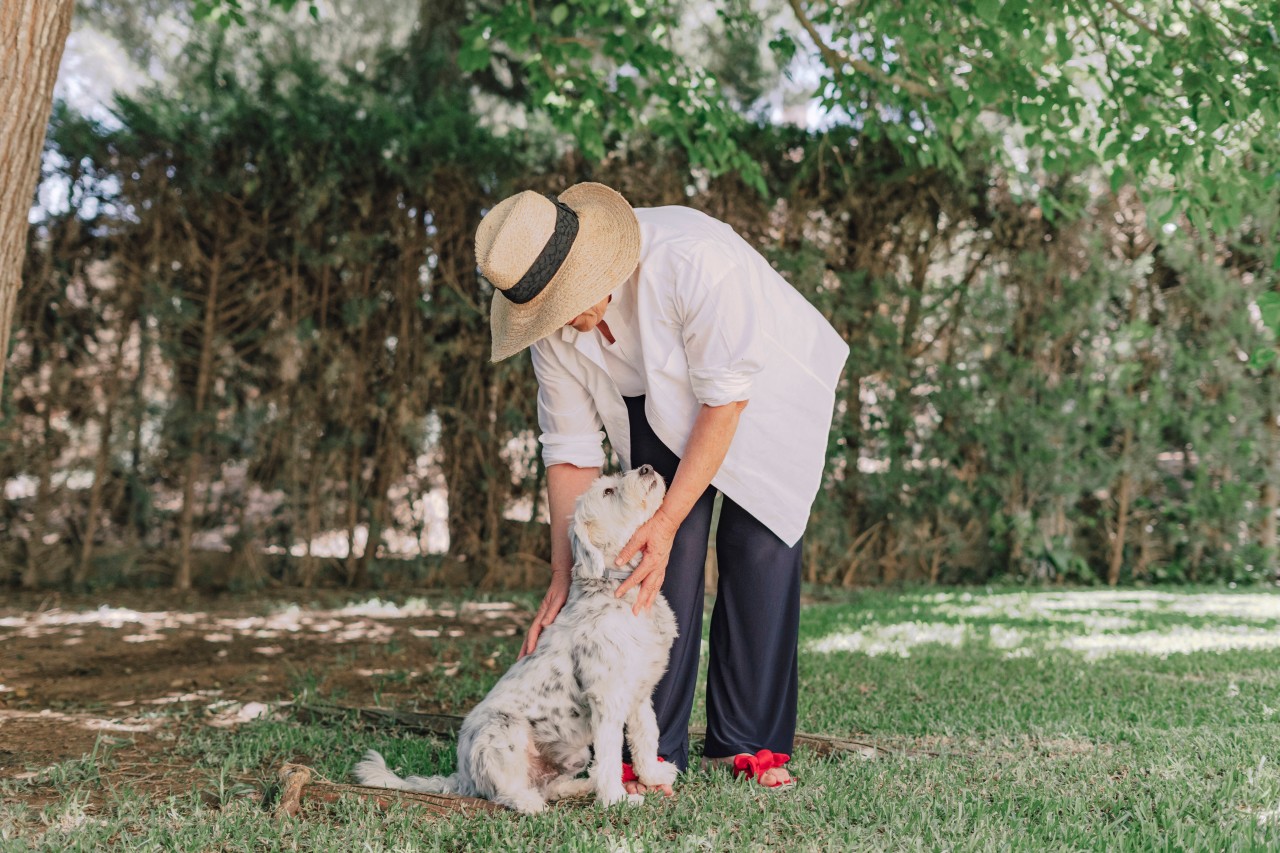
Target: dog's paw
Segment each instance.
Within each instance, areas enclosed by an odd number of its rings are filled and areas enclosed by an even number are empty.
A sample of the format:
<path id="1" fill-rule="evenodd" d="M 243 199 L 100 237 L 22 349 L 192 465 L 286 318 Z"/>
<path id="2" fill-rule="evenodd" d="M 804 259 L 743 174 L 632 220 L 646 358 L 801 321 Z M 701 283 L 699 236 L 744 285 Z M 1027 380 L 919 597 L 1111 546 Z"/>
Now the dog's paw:
<path id="1" fill-rule="evenodd" d="M 675 764 L 667 762 L 654 762 L 642 769 L 637 767 L 638 776 L 641 783 L 650 787 L 655 787 L 665 785 L 669 786 L 674 784 L 680 772 Z"/>
<path id="2" fill-rule="evenodd" d="M 538 814 L 545 810 L 546 805 L 546 801 L 540 797 L 535 795 L 525 795 L 512 798 L 507 804 L 510 807 L 521 814 L 532 815 Z"/>
<path id="3" fill-rule="evenodd" d="M 643 795 L 635 794 L 628 794 L 620 783 L 616 787 L 612 786 L 606 787 L 602 786 L 597 789 L 597 802 L 606 807 L 621 803 L 629 803 L 634 804 L 643 802 Z"/>

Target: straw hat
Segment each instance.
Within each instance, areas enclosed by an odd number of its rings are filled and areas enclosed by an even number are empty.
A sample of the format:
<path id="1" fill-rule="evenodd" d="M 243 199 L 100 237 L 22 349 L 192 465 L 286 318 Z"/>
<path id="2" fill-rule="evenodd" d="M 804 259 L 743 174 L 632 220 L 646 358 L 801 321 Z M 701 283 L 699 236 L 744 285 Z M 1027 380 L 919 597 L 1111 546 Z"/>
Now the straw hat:
<path id="1" fill-rule="evenodd" d="M 596 182 L 574 184 L 556 198 L 528 190 L 507 198 L 487 213 L 476 232 L 476 256 L 480 271 L 495 287 L 491 307 L 492 361 L 497 362 L 515 354 L 566 325 L 572 319 L 605 298 L 634 271 L 639 259 L 640 238 L 638 221 L 629 203 L 617 191 Z"/>

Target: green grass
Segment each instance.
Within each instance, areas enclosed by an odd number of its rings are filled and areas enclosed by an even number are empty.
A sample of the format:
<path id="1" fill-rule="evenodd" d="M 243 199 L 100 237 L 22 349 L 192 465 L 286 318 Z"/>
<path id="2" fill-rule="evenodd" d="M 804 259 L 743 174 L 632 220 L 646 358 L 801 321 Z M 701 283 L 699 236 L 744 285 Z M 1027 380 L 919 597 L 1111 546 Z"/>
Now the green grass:
<path id="1" fill-rule="evenodd" d="M 857 738 L 894 751 L 876 760 L 798 750 L 791 765 L 801 784 L 779 795 L 696 770 L 681 780 L 674 799 L 651 797 L 642 808 L 562 807 L 533 818 L 510 814 L 432 819 L 407 808 L 381 812 L 358 799 L 308 811 L 306 818 L 279 826 L 262 807 L 262 792 L 283 760 L 303 760 L 329 779 L 340 780 L 365 748 L 378 747 L 392 764 L 416 773 L 449 771 L 454 762 L 451 742 L 333 723 L 258 722 L 230 731 L 186 721 L 165 761 L 193 767 L 201 781 L 181 795 L 145 796 L 125 779 L 105 785 L 96 767 L 111 750 L 103 745 L 95 761 L 64 762 L 27 781 L 0 783 L 0 850 L 747 850 L 1276 850 L 1280 841 L 1280 648 L 1156 654 L 1123 651 L 1092 658 L 1062 645 L 1076 637 L 1202 631 L 1229 638 L 1240 625 L 1260 633 L 1280 632 L 1280 612 L 1197 612 L 1202 603 L 1269 602 L 1250 598 L 1207 599 L 1208 590 L 1162 599 L 1055 610 L 1034 607 L 1056 593 L 853 594 L 807 607 L 803 618 L 800 729 Z M 418 680 L 421 706 L 462 708 L 480 698 L 499 674 L 478 664 L 500 647 L 510 653 L 519 639 L 448 640 L 463 668 L 455 677 Z M 871 651 L 817 652 L 810 642 L 859 631 Z M 959 633 L 960 643 L 903 643 L 904 636 Z M 57 797 L 39 808 L 21 798 L 38 788 Z M 1112 623 L 1081 622 L 1091 611 Z"/>

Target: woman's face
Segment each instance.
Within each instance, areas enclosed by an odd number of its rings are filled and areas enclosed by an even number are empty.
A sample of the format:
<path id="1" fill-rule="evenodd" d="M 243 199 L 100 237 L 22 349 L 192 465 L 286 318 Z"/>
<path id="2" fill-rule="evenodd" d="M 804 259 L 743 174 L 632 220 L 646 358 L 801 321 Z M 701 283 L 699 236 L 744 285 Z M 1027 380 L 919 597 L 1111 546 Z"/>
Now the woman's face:
<path id="1" fill-rule="evenodd" d="M 589 332 L 596 328 L 604 316 L 611 297 L 607 297 L 571 320 L 565 325 L 582 332 Z"/>

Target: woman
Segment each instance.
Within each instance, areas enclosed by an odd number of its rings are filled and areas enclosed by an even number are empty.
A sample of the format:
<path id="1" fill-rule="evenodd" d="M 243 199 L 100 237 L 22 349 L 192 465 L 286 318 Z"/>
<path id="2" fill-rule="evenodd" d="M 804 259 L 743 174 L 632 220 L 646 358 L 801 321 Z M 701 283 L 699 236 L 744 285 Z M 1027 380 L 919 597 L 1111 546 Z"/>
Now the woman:
<path id="1" fill-rule="evenodd" d="M 650 606 L 660 589 L 676 614 L 679 631 L 666 674 L 654 692 L 662 758 L 688 768 L 688 720 L 698 677 L 705 559 L 715 492 L 724 496 L 717 533 L 718 591 L 710 628 L 705 760 L 727 762 L 770 788 L 793 783 L 784 766 L 795 733 L 801 537 L 822 476 L 836 384 L 849 348 L 819 313 L 728 225 L 688 207 L 632 208 L 621 195 L 599 183 L 581 183 L 552 198 L 528 190 L 504 200 L 485 215 L 475 236 L 478 266 L 495 289 L 491 307 L 492 357 L 496 363 L 530 346 L 538 385 L 540 440 L 547 470 L 552 542 L 552 581 L 521 651 L 527 655 L 568 598 L 571 562 L 567 526 L 576 499 L 603 468 L 605 433 L 624 467 L 652 464 L 670 484 L 660 511 L 634 535 L 618 561 L 621 566 L 639 551 L 644 557 L 617 594 L 640 587 L 636 610 Z"/>

